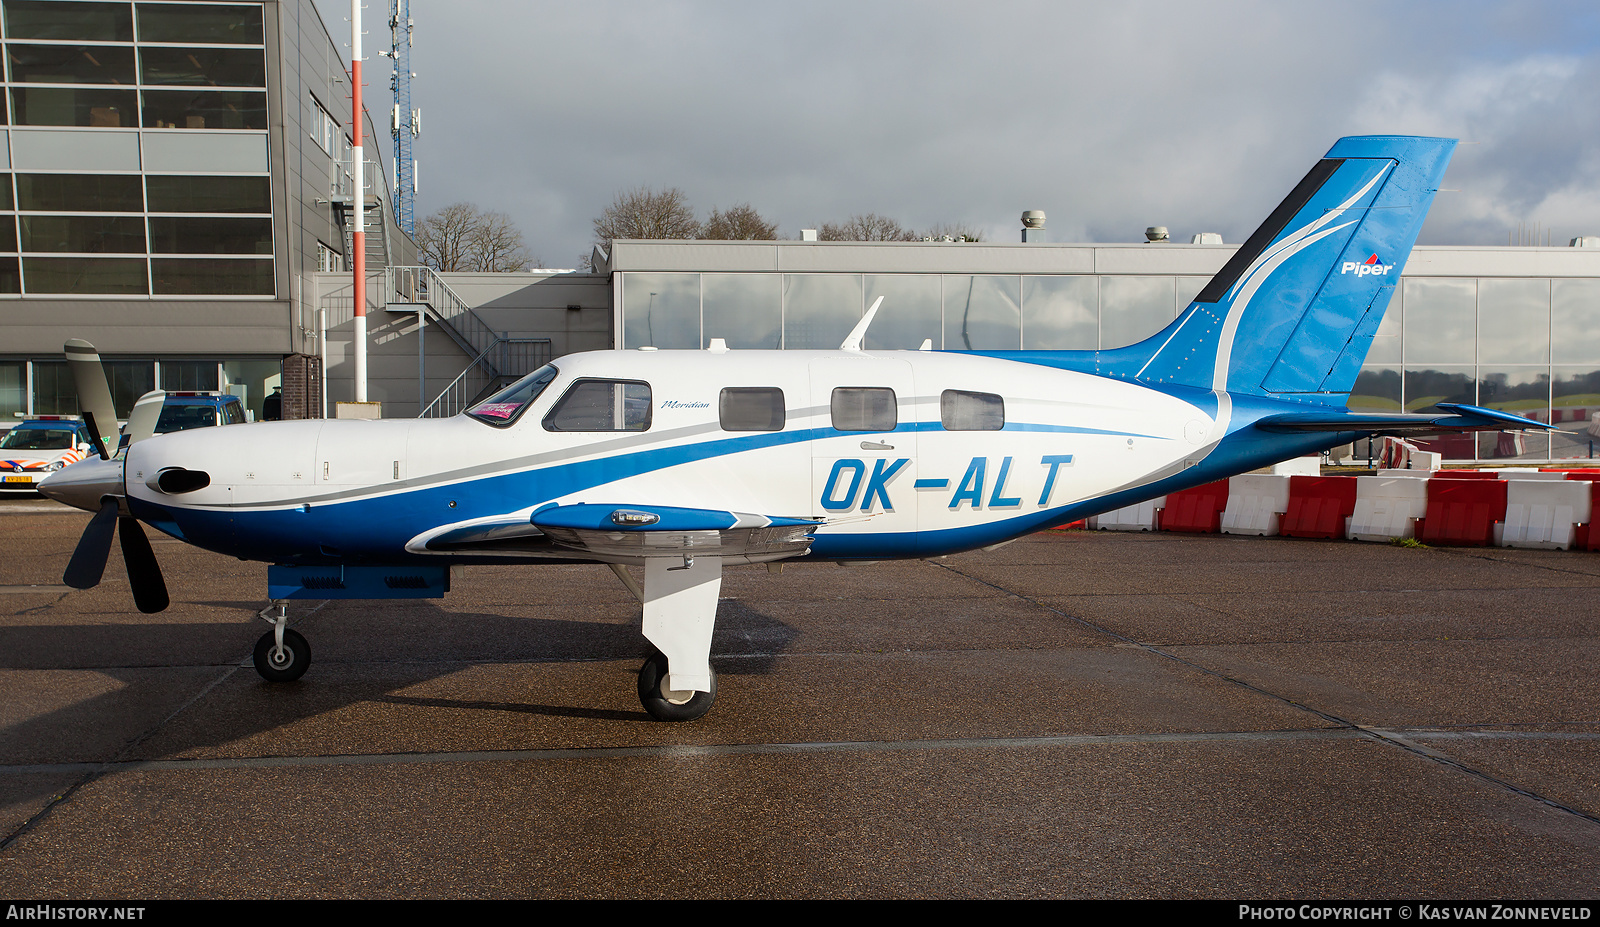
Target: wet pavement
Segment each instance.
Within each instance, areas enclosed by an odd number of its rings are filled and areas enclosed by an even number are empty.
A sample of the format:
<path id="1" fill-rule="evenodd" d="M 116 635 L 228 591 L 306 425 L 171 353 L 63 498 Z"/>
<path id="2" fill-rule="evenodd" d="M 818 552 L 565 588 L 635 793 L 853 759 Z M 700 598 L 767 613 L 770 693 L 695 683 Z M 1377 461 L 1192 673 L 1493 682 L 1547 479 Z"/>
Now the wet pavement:
<path id="1" fill-rule="evenodd" d="M 652 722 L 636 702 L 634 676 L 644 650 L 636 603 L 606 567 L 471 567 L 442 601 L 294 603 L 290 623 L 310 640 L 315 661 L 302 681 L 268 685 L 251 668 L 266 568 L 153 537 L 174 604 L 158 616 L 135 611 L 115 548 L 101 587 L 75 592 L 59 579 L 87 516 L 36 498 L 0 500 L 0 893 L 17 898 L 758 897 L 1594 898 L 1600 891 L 1600 640 L 1600 553 L 1432 548 L 1215 536 L 1050 532 L 986 553 L 849 568 L 818 564 L 728 570 L 712 656 L 720 687 L 712 713 L 689 725 Z"/>

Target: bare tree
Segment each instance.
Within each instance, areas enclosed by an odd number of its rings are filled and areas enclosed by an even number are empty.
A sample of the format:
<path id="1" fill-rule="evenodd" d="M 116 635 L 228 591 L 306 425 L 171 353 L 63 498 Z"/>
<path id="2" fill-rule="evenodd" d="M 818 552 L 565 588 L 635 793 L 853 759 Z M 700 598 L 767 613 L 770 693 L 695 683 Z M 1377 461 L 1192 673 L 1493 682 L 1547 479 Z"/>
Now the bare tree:
<path id="1" fill-rule="evenodd" d="M 714 207 L 707 220 L 700 226 L 697 237 L 701 239 L 730 241 L 751 240 L 775 240 L 777 236 L 777 223 L 766 221 L 749 203 L 739 203 L 723 212 Z"/>
<path id="2" fill-rule="evenodd" d="M 456 203 L 441 209 L 420 221 L 415 230 L 422 263 L 442 271 L 505 272 L 543 266 L 541 262 L 529 254 L 521 232 L 507 214 L 496 211 L 483 211 L 473 203 Z"/>
<path id="3" fill-rule="evenodd" d="M 861 215 L 854 215 L 841 224 L 824 223 L 819 230 L 819 239 L 825 241 L 918 241 L 918 236 L 903 227 L 895 220 L 872 213 Z"/>
<path id="4" fill-rule="evenodd" d="M 593 222 L 595 242 L 609 254 L 614 239 L 693 239 L 700 227 L 683 191 L 675 187 L 657 191 L 643 186 L 618 193 L 614 200 Z"/>

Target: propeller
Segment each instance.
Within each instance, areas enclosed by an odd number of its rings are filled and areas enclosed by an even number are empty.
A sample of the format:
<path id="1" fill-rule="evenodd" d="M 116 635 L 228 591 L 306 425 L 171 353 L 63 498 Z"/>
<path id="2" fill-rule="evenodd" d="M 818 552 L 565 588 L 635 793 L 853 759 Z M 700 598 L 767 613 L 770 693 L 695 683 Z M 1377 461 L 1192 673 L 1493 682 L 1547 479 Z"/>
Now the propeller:
<path id="1" fill-rule="evenodd" d="M 67 362 L 73 373 L 84 417 L 94 437 L 98 459 L 92 457 L 52 474 L 38 486 L 41 492 L 54 499 L 96 513 L 80 538 L 62 578 L 72 588 L 85 589 L 99 585 L 108 560 L 113 532 L 118 536 L 135 605 L 145 614 L 160 612 L 171 604 L 162 574 L 142 525 L 126 509 L 125 457 L 113 457 L 108 451 L 117 447 L 117 417 L 98 351 L 87 342 L 74 338 L 64 345 Z M 153 392 L 141 397 L 130 417 L 129 442 L 151 436 L 163 393 Z M 169 468 L 152 480 L 152 488 L 165 492 L 189 492 L 207 485 L 209 477 L 203 472 Z"/>

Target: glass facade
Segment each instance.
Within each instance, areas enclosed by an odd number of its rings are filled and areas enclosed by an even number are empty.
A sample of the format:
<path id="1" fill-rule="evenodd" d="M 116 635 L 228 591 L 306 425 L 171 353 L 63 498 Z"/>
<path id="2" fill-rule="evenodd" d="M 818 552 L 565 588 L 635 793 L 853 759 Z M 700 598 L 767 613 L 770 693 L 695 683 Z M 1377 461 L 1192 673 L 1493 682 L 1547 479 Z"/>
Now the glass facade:
<path id="1" fill-rule="evenodd" d="M 223 391 L 239 397 L 252 420 L 262 420 L 265 400 L 282 382 L 282 361 L 247 358 L 219 360 L 180 358 L 106 359 L 103 364 L 118 417 L 125 419 L 140 396 L 155 388 L 173 391 Z M 27 416 L 47 414 L 79 414 L 76 386 L 63 359 L 0 360 L 0 414 L 8 426 Z"/>
<path id="2" fill-rule="evenodd" d="M 243 174 L 209 156 L 179 157 L 189 147 L 202 154 L 222 135 L 258 134 L 264 153 L 268 128 L 266 51 L 263 8 L 260 3 L 0 1 L 0 38 L 4 41 L 6 90 L 0 120 L 9 124 L 10 163 L 24 165 L 0 175 L 0 295 L 273 297 L 276 287 L 270 181 L 264 157 L 255 173 Z M 153 163 L 180 164 L 182 171 L 140 171 Z"/>
<path id="3" fill-rule="evenodd" d="M 1162 275 L 1037 275 L 697 273 L 619 272 L 622 309 L 620 347 L 702 348 L 719 336 L 732 348 L 836 349 L 875 298 L 886 299 L 865 340 L 868 349 L 915 349 L 928 339 L 936 350 L 1088 349 L 1120 347 L 1147 338 L 1171 323 L 1205 283 L 1205 277 Z M 1418 443 L 1453 460 L 1530 460 L 1588 458 L 1595 452 L 1587 430 L 1591 415 L 1600 411 L 1600 279 L 1403 277 L 1348 400 L 1353 410 L 1423 412 L 1442 402 L 1476 404 L 1559 425 L 1564 430 L 1545 436 L 1503 432 L 1444 437 Z"/>

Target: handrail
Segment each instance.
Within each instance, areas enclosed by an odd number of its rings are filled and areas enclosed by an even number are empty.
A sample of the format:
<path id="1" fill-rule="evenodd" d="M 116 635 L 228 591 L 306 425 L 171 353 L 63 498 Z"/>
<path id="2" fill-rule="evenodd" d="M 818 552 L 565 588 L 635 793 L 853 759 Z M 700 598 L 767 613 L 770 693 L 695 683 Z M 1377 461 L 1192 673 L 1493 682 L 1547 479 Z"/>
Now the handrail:
<path id="1" fill-rule="evenodd" d="M 469 362 L 458 376 L 449 384 L 418 414 L 417 418 L 438 418 L 454 416 L 465 410 L 471 403 L 490 390 L 499 388 L 502 381 L 521 376 L 532 370 L 519 370 L 540 358 L 526 359 L 522 365 L 507 364 L 506 347 L 513 345 L 544 345 L 543 357 L 547 362 L 550 342 L 549 338 L 518 338 L 496 337 L 495 341 Z M 518 367 L 518 372 L 490 375 L 484 373 L 487 368 L 505 370 L 509 366 Z M 491 363 L 487 356 L 496 350 L 501 356 L 499 365 Z"/>

